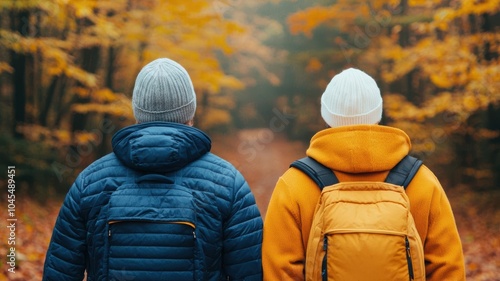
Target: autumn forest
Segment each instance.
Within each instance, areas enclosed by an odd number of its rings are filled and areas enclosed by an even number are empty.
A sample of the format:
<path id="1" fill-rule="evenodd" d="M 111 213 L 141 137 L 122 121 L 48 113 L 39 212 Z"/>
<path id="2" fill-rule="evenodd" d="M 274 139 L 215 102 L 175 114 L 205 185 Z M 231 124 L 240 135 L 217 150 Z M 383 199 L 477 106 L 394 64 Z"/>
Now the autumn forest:
<path id="1" fill-rule="evenodd" d="M 117 130 L 134 122 L 130 101 L 136 75 L 145 64 L 159 57 L 168 57 L 181 63 L 190 74 L 197 94 L 197 112 L 194 125 L 213 136 L 215 150 L 235 164 L 256 188 L 260 187 L 258 164 L 241 161 L 245 156 L 242 145 L 233 143 L 242 133 L 267 130 L 273 139 L 264 139 L 262 134 L 254 138 L 255 157 L 261 157 L 270 148 L 280 151 L 286 147 L 298 151 L 275 154 L 281 161 L 261 196 L 260 206 L 263 213 L 275 180 L 288 166 L 291 155 L 299 157 L 313 134 L 324 128 L 319 111 L 319 99 L 330 79 L 345 68 L 354 67 L 364 70 L 377 81 L 384 99 L 383 123 L 405 130 L 412 140 L 412 154 L 419 157 L 436 173 L 446 190 L 455 209 L 467 259 L 467 272 L 469 280 L 500 280 L 494 273 L 500 268 L 500 209 L 497 203 L 500 198 L 500 1 L 496 0 L 321 0 L 315 1 L 275 0 L 0 0 L 0 159 L 4 172 L 0 173 L 2 203 L 7 198 L 8 167 L 15 166 L 18 215 L 25 222 L 17 236 L 26 243 L 19 261 L 20 275 L 8 275 L 5 259 L 6 231 L 0 232 L 0 280 L 28 280 L 24 276 L 41 276 L 41 264 L 61 200 L 78 173 L 93 161 L 111 151 L 110 139 Z"/>

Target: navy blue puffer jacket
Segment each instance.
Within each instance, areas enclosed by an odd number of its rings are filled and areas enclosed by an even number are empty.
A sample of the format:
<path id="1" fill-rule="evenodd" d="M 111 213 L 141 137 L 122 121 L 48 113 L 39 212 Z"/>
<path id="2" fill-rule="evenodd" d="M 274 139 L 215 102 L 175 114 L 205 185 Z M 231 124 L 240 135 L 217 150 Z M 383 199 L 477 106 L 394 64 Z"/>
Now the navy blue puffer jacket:
<path id="1" fill-rule="evenodd" d="M 99 213 L 109 207 L 109 194 L 113 194 L 116 205 L 120 206 L 119 212 L 141 216 L 147 216 L 150 211 L 144 208 L 149 202 L 131 205 L 132 200 L 126 196 L 114 196 L 121 190 L 134 185 L 138 178 L 153 174 L 160 175 L 178 186 L 191 190 L 196 194 L 198 202 L 210 202 L 199 207 L 196 230 L 203 260 L 195 270 L 196 280 L 262 280 L 261 261 L 262 219 L 255 203 L 255 199 L 242 175 L 228 162 L 210 153 L 211 142 L 207 135 L 195 128 L 180 124 L 163 122 L 151 122 L 126 127 L 113 136 L 113 152 L 94 162 L 81 172 L 70 189 L 62 206 L 54 228 L 44 267 L 43 280 L 82 280 L 86 270 L 88 280 L 155 280 L 170 264 L 156 265 L 148 261 L 159 253 L 155 238 L 163 238 L 149 235 L 147 227 L 133 226 L 133 234 L 123 237 L 137 241 L 144 241 L 147 249 L 141 253 L 134 253 L 133 249 L 123 249 L 121 262 L 134 265 L 134 272 L 141 272 L 136 276 L 120 276 L 120 270 L 111 271 L 107 258 L 106 242 L 107 234 L 103 234 L 110 222 L 99 218 Z M 139 191 L 151 197 L 151 204 L 163 204 L 163 197 L 149 191 Z M 116 235 L 115 239 L 126 239 Z M 171 262 L 177 262 L 175 256 Z M 159 239 L 163 243 L 166 239 Z"/>

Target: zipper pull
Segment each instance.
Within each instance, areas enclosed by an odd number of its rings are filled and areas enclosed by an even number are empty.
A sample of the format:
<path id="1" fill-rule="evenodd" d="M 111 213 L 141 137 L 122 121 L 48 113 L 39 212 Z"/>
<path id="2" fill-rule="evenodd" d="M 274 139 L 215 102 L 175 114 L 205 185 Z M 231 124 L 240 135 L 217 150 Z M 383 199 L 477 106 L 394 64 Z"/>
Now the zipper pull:
<path id="1" fill-rule="evenodd" d="M 328 280 L 328 270 L 327 266 L 328 246 L 328 239 L 326 234 L 325 233 L 323 240 L 323 250 L 325 251 L 322 262 L 321 269 L 321 276 L 322 276 L 321 280 L 325 281 Z"/>
<path id="2" fill-rule="evenodd" d="M 410 280 L 414 280 L 413 263 L 412 265 L 411 252 L 410 245 L 408 237 L 405 237 L 406 253 L 408 266 L 409 276 Z"/>
<path id="3" fill-rule="evenodd" d="M 196 239 L 197 237 L 195 231 L 193 231 L 193 238 Z"/>
<path id="4" fill-rule="evenodd" d="M 108 230 L 108 237 L 111 237 L 111 230 Z"/>
<path id="5" fill-rule="evenodd" d="M 405 241 L 407 254 L 410 258 L 411 257 L 410 252 L 410 246 L 408 238 L 406 236 Z"/>

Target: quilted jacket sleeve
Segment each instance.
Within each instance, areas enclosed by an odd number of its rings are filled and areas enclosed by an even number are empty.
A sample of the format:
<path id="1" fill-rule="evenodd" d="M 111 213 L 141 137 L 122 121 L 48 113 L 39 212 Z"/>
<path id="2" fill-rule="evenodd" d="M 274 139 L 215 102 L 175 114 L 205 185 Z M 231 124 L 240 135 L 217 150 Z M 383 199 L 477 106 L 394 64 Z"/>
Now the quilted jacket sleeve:
<path id="1" fill-rule="evenodd" d="M 82 180 L 80 176 L 71 187 L 64 201 L 59 213 L 53 232 L 50 244 L 47 253 L 44 266 L 43 281 L 56 281 L 83 280 L 85 268 L 85 253 L 86 249 L 85 240 L 85 226 L 82 218 L 80 214 L 80 188 Z"/>
<path id="2" fill-rule="evenodd" d="M 229 280 L 262 280 L 261 248 L 262 238 L 262 219 L 254 197 L 250 190 L 249 186 L 240 173 L 236 171 L 233 196 L 231 204 L 231 211 L 224 226 L 224 233 L 223 252 L 224 250 L 223 264 L 224 270 L 229 277 Z"/>

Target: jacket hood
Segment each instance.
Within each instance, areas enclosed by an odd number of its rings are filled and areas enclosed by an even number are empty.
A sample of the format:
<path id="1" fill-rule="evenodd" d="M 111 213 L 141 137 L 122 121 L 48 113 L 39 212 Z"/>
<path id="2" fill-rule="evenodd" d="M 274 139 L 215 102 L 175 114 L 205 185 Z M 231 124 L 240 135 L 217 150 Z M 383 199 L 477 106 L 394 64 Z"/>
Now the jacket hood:
<path id="1" fill-rule="evenodd" d="M 178 123 L 162 122 L 148 122 L 134 125 L 121 129 L 113 136 L 112 141 L 113 150 L 118 159 L 125 165 L 133 169 L 151 172 L 171 172 L 182 168 L 210 151 L 211 147 L 211 141 L 209 137 L 199 129 Z"/>
<path id="2" fill-rule="evenodd" d="M 357 125 L 353 126 L 344 126 L 323 130 L 315 134 L 312 138 L 306 154 L 328 167 L 334 170 L 349 173 L 366 173 L 386 171 L 392 169 L 402 158 L 408 154 L 411 148 L 411 144 L 409 136 L 401 130 L 391 127 L 376 125 Z"/>

